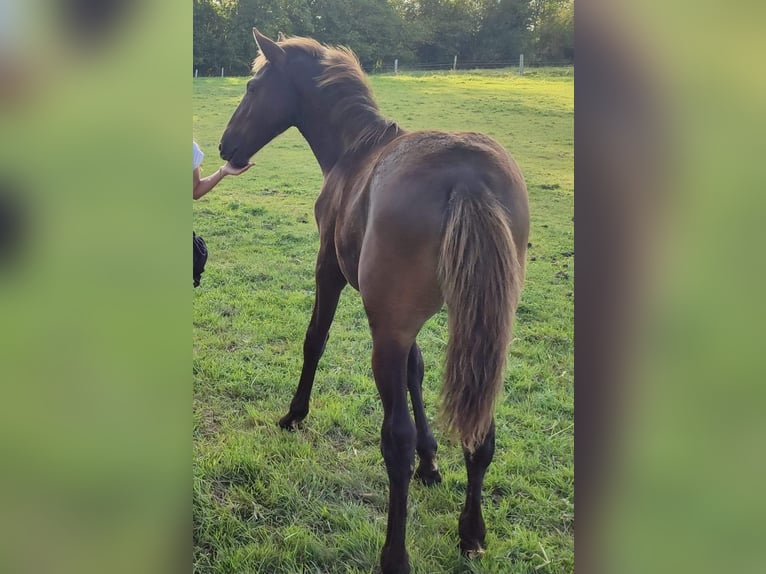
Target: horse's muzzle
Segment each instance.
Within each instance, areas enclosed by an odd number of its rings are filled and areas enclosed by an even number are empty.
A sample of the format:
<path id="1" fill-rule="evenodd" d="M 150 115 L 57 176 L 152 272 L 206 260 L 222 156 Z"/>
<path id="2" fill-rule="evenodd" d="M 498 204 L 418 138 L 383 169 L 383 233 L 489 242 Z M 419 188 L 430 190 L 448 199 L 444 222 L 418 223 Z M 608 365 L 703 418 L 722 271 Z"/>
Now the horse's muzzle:
<path id="1" fill-rule="evenodd" d="M 234 150 L 225 150 L 222 141 L 218 146 L 220 157 L 226 161 L 230 160 L 233 155 Z"/>
<path id="2" fill-rule="evenodd" d="M 248 163 L 249 159 L 248 157 L 237 157 L 236 154 L 238 147 L 231 150 L 224 149 L 220 143 L 219 147 L 220 157 L 224 160 L 228 162 L 236 168 L 241 168 L 245 167 Z"/>

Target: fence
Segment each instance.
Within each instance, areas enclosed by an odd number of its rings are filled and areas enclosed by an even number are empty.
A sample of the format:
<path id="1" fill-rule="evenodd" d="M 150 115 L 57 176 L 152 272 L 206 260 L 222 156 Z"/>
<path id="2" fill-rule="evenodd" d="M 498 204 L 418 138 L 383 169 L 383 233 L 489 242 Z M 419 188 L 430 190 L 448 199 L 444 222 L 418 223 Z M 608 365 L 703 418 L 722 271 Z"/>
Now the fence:
<path id="1" fill-rule="evenodd" d="M 409 72 L 463 70 L 492 69 L 513 68 L 519 70 L 530 68 L 551 67 L 573 67 L 573 63 L 569 61 L 557 61 L 535 60 L 531 62 L 524 61 L 521 67 L 519 61 L 500 61 L 496 62 L 478 61 L 463 61 L 457 60 L 449 63 L 407 64 L 402 64 L 394 63 L 375 66 L 362 66 L 367 74 Z"/>
<path id="2" fill-rule="evenodd" d="M 574 67 L 573 61 L 556 60 L 540 60 L 533 58 L 527 61 L 521 54 L 518 61 L 461 61 L 456 55 L 451 62 L 439 63 L 420 63 L 400 64 L 397 59 L 389 63 L 380 63 L 373 66 L 363 66 L 364 71 L 369 74 L 378 74 L 406 72 L 418 72 L 460 70 L 464 71 L 469 70 L 515 68 L 522 74 L 526 68 L 557 67 Z M 217 76 L 225 77 L 225 67 L 215 69 L 215 73 L 201 75 L 211 77 Z M 194 77 L 198 77 L 200 73 L 198 69 L 194 69 Z"/>

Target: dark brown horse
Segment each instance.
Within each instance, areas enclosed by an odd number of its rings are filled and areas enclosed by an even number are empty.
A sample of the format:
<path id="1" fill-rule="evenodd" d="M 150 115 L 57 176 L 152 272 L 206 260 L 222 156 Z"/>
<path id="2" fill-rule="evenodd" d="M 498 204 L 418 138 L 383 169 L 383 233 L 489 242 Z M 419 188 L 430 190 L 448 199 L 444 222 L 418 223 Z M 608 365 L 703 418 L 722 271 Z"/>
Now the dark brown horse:
<path id="1" fill-rule="evenodd" d="M 235 165 L 245 165 L 256 152 L 289 127 L 296 126 L 308 142 L 324 173 L 324 183 L 314 209 L 321 239 L 316 266 L 316 300 L 304 344 L 304 361 L 300 380 L 288 413 L 278 423 L 290 430 L 307 415 L 314 376 L 341 293 L 347 282 L 361 293 L 373 339 L 372 368 L 384 411 L 380 445 L 390 483 L 388 527 L 380 562 L 384 574 L 410 572 L 405 543 L 406 512 L 409 483 L 413 474 L 428 485 L 442 481 L 435 460 L 437 447 L 424 412 L 421 391 L 424 364 L 415 339 L 424 323 L 446 303 L 449 316 L 449 339 L 441 404 L 446 425 L 461 436 L 468 477 L 467 499 L 459 520 L 460 548 L 470 556 L 482 554 L 486 530 L 481 511 L 481 486 L 495 448 L 494 403 L 501 387 L 513 320 L 524 278 L 529 221 L 527 193 L 523 177 L 509 154 L 489 137 L 475 133 L 407 132 L 381 116 L 356 57 L 348 50 L 325 47 L 311 39 L 295 38 L 275 42 L 253 30 L 260 52 L 247 91 L 224 132 L 220 146 L 221 156 Z M 415 424 L 409 416 L 407 392 L 411 398 Z M 414 471 L 415 450 L 421 462 Z"/>

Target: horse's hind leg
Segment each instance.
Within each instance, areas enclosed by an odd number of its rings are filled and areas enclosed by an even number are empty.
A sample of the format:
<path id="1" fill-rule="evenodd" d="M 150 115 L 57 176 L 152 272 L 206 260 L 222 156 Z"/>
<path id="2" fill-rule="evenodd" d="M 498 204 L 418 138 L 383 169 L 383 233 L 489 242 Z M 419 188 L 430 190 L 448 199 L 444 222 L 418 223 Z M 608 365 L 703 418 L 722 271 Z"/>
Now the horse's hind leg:
<path id="1" fill-rule="evenodd" d="M 437 444 L 429 427 L 425 413 L 422 395 L 422 384 L 424 373 L 423 359 L 418 345 L 414 342 L 408 355 L 407 380 L 412 406 L 417 434 L 416 450 L 420 460 L 415 476 L 425 484 L 430 485 L 440 483 L 442 479 L 435 460 L 437 449 Z"/>
<path id="2" fill-rule="evenodd" d="M 482 489 L 485 473 L 493 458 L 495 447 L 495 425 L 493 420 L 489 430 L 482 444 L 477 447 L 472 453 L 464 449 L 464 457 L 467 469 L 468 483 L 465 505 L 459 520 L 459 534 L 461 551 L 471 557 L 478 557 L 484 552 L 486 531 L 481 509 Z"/>
<path id="3" fill-rule="evenodd" d="M 279 422 L 280 427 L 290 430 L 308 414 L 309 408 L 309 402 L 317 366 L 323 353 L 330 329 L 341 293 L 347 283 L 334 256 L 324 257 L 320 254 L 316 270 L 316 292 L 314 306 L 311 319 L 305 337 L 303 350 L 304 358 L 302 370 L 298 386 L 290 405 L 289 411 Z"/>
<path id="4" fill-rule="evenodd" d="M 410 346 L 401 343 L 395 339 L 373 332 L 373 372 L 384 410 L 383 422 L 381 432 L 381 450 L 385 463 L 389 480 L 389 507 L 386 539 L 381 555 L 381 566 L 382 574 L 406 574 L 410 572 L 409 560 L 405 545 L 408 489 L 414 466 L 416 430 L 410 417 L 407 402 L 407 358 Z"/>

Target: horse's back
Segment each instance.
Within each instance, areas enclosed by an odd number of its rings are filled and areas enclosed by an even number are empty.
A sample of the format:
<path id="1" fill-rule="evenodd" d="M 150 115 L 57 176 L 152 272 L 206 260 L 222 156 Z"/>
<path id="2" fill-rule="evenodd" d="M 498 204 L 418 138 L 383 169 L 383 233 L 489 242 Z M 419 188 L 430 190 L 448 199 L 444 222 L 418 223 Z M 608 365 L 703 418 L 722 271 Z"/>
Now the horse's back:
<path id="1" fill-rule="evenodd" d="M 436 228 L 440 230 L 450 197 L 457 184 L 477 193 L 490 192 L 506 207 L 513 227 L 521 234 L 527 233 L 528 210 L 526 186 L 522 175 L 515 161 L 501 145 L 486 135 L 469 132 L 458 133 L 446 132 L 413 132 L 396 139 L 384 148 L 369 177 L 369 217 L 372 222 L 376 217 L 397 218 L 397 227 Z"/>

